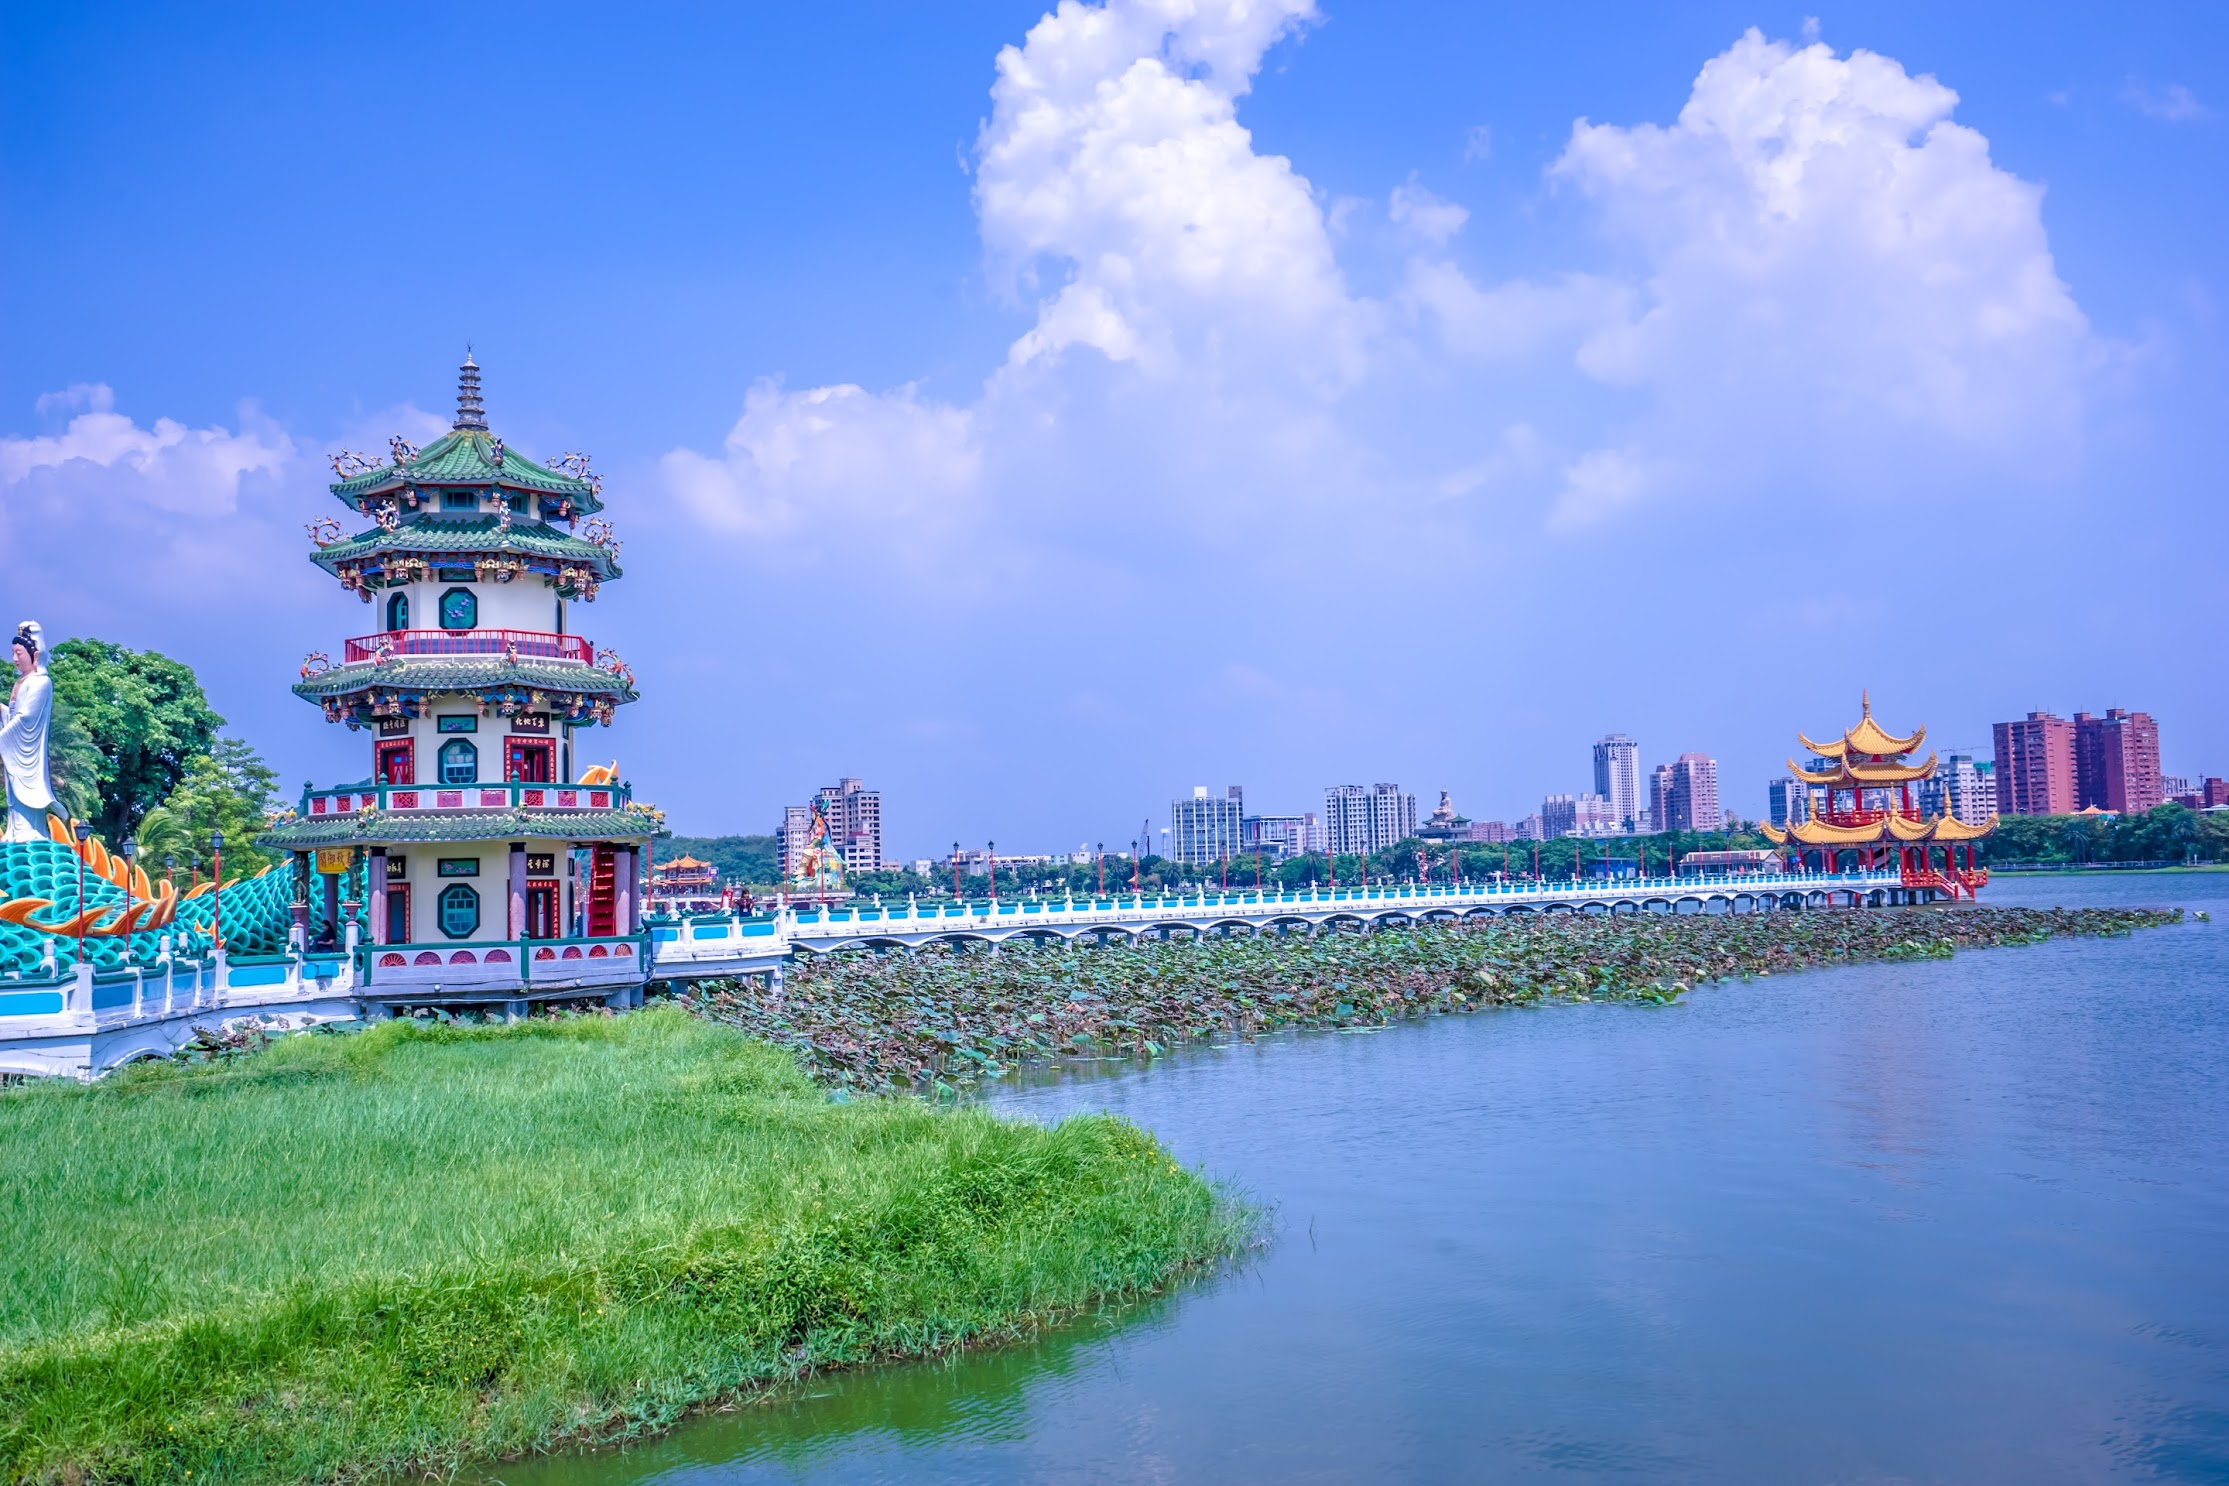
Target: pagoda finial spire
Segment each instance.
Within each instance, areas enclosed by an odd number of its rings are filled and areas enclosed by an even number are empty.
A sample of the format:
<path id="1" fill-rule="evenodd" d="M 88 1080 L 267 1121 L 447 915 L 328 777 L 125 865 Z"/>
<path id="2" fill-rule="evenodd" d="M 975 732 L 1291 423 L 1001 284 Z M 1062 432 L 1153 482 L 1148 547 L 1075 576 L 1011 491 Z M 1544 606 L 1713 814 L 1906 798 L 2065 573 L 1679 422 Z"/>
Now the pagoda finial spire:
<path id="1" fill-rule="evenodd" d="M 468 343 L 467 355 L 460 368 L 457 414 L 453 426 L 457 430 L 486 430 L 487 426 L 480 389 L 480 372 Z"/>

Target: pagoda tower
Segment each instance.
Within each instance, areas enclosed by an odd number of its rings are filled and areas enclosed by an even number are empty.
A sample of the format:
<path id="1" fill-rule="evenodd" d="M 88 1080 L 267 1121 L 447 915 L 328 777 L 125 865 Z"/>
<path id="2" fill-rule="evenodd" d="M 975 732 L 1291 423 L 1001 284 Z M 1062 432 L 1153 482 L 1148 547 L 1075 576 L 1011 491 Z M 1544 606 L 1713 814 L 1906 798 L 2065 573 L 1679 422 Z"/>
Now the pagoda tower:
<path id="1" fill-rule="evenodd" d="M 622 573 L 586 455 L 541 464 L 510 448 L 488 428 L 475 361 L 462 364 L 453 428 L 422 450 L 391 439 L 391 461 L 335 455 L 332 495 L 367 528 L 350 537 L 332 517 L 312 523 L 313 561 L 373 611 L 372 632 L 343 641 L 340 655 L 310 654 L 293 689 L 334 722 L 366 734 L 368 776 L 360 783 L 305 790 L 298 809 L 261 839 L 291 854 L 295 877 L 294 934 L 311 946 L 362 934 L 368 996 L 383 1001 L 524 1001 L 639 988 L 644 974 L 641 867 L 661 817 L 635 801 L 613 763 L 594 764 L 591 736 L 636 696 L 631 670 L 580 632 L 579 610 Z"/>
<path id="2" fill-rule="evenodd" d="M 1783 830 L 1764 823 L 1759 829 L 1777 845 L 1793 845 L 1801 859 L 1821 870 L 1836 870 L 1845 853 L 1854 854 L 1860 868 L 1869 869 L 1897 862 L 1904 888 L 1971 900 L 1988 879 L 1988 870 L 1974 866 L 1973 843 L 1994 831 L 1997 817 L 1976 825 L 1952 816 L 1946 795 L 1940 816 L 1929 817 L 1914 801 L 1912 786 L 1935 775 L 1938 760 L 1932 752 L 1916 763 L 1910 759 L 1924 741 L 1925 727 L 1906 737 L 1888 733 L 1871 717 L 1869 695 L 1861 692 L 1861 721 L 1837 739 L 1817 743 L 1799 732 L 1798 739 L 1816 760 L 1810 767 L 1787 761 L 1793 778 L 1824 794 L 1824 803 Z"/>

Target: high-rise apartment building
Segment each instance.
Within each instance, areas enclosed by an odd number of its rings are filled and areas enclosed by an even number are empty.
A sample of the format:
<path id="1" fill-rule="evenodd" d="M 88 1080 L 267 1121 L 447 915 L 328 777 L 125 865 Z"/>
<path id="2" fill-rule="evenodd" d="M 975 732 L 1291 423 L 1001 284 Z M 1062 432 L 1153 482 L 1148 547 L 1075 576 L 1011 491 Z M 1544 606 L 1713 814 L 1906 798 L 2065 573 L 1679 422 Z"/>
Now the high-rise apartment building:
<path id="1" fill-rule="evenodd" d="M 2148 714 L 2112 708 L 2102 718 L 2078 712 L 2074 720 L 2076 809 L 2094 807 L 2131 814 L 2145 812 L 2163 802 L 2157 724 Z"/>
<path id="2" fill-rule="evenodd" d="M 1366 790 L 1355 784 L 1327 788 L 1324 824 L 1330 850 L 1334 855 L 1379 852 L 1415 835 L 1417 824 L 1416 796 L 1402 793 L 1394 783 L 1379 783 Z"/>
<path id="3" fill-rule="evenodd" d="M 1768 819 L 1774 827 L 1781 829 L 1808 821 L 1811 815 L 1811 785 L 1791 776 L 1784 776 L 1768 782 Z"/>
<path id="4" fill-rule="evenodd" d="M 1174 860 L 1190 865 L 1204 865 L 1232 859 L 1243 854 L 1243 787 L 1232 784 L 1222 796 L 1211 795 L 1206 786 L 1195 786 L 1191 798 L 1172 801 L 1171 855 Z"/>
<path id="5" fill-rule="evenodd" d="M 884 865 L 879 791 L 866 789 L 857 777 L 846 777 L 818 791 L 818 800 L 828 823 L 831 840 L 837 845 L 848 873 L 878 871 Z"/>
<path id="6" fill-rule="evenodd" d="M 1324 833 L 1321 818 L 1313 812 L 1291 815 L 1246 816 L 1242 822 L 1242 842 L 1246 853 L 1262 852 L 1280 861 L 1324 849 Z"/>
<path id="7" fill-rule="evenodd" d="M 1626 735 L 1613 733 L 1597 741 L 1593 747 L 1594 771 L 1594 793 L 1606 800 L 1613 820 L 1620 829 L 1638 830 L 1641 826 L 1645 805 L 1636 742 Z"/>
<path id="8" fill-rule="evenodd" d="M 839 853 L 847 873 L 879 871 L 884 865 L 879 791 L 867 790 L 858 778 L 848 777 L 815 792 L 814 800 L 826 819 L 830 843 Z M 775 836 L 778 871 L 786 878 L 811 839 L 813 805 L 786 806 Z"/>
<path id="9" fill-rule="evenodd" d="M 1935 778 L 1941 783 L 1950 815 L 1964 824 L 1985 825 L 1997 811 L 1993 777 L 1984 760 L 1977 760 L 1970 752 L 1955 750 L 1945 755 Z"/>
<path id="10" fill-rule="evenodd" d="M 1993 729 L 1996 808 L 2003 815 L 2046 815 L 2070 813 L 2076 809 L 2075 724 L 2045 711 L 2036 711 L 2017 721 L 1995 723 Z"/>
<path id="11" fill-rule="evenodd" d="M 1715 759 L 1701 753 L 1684 753 L 1670 766 L 1671 782 L 1668 804 L 1671 829 L 1697 832 L 1718 830 L 1722 824 Z"/>
<path id="12" fill-rule="evenodd" d="M 811 829 L 811 809 L 804 805 L 785 806 L 776 834 L 777 867 L 779 876 L 786 881 L 790 877 L 793 867 L 810 841 Z"/>
<path id="13" fill-rule="evenodd" d="M 1544 837 L 1552 838 L 1574 835 L 1596 837 L 1614 834 L 1622 828 L 1622 821 L 1614 815 L 1611 803 L 1601 795 L 1589 793 L 1580 795 L 1558 794 L 1545 796 L 1540 813 Z"/>
<path id="14" fill-rule="evenodd" d="M 1648 783 L 1648 812 L 1647 829 L 1661 833 L 1673 829 L 1672 802 L 1674 788 L 1674 772 L 1671 764 L 1659 764 L 1651 770 Z"/>

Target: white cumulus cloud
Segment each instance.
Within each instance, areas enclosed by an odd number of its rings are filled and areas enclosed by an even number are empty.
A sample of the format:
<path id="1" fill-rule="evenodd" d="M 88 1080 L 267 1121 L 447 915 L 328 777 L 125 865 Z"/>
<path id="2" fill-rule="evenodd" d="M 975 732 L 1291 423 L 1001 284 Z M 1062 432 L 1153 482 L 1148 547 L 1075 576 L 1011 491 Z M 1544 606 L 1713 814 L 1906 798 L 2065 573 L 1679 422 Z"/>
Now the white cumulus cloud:
<path id="1" fill-rule="evenodd" d="M 2200 100 L 2187 85 L 2176 83 L 2154 85 L 2132 75 L 2126 82 L 2121 95 L 2124 100 L 2148 117 L 2167 122 L 2182 123 L 2203 122 L 2217 117 L 2215 111 Z"/>
<path id="2" fill-rule="evenodd" d="M 91 476 L 108 488 L 164 511 L 204 515 L 224 514 L 236 508 L 242 478 L 252 473 L 275 473 L 293 456 L 293 440 L 249 405 L 242 406 L 238 430 L 211 427 L 194 429 L 164 417 L 145 427 L 115 410 L 113 392 L 106 384 L 83 384 L 39 398 L 38 410 L 43 416 L 70 415 L 58 432 L 26 437 L 0 437 L 0 489 L 42 481 L 72 484 Z"/>
<path id="3" fill-rule="evenodd" d="M 1704 67 L 1673 125 L 1578 123 L 1551 176 L 1584 194 L 1609 238 L 1635 256 L 1639 313 L 1601 328 L 1580 351 L 1581 366 L 1605 382 L 1648 390 L 1654 417 L 1632 437 L 1641 445 L 1710 450 L 1723 475 L 1793 471 L 1867 447 L 1908 457 L 1927 446 L 2006 459 L 2032 469 L 2066 455 L 2078 434 L 2091 332 L 2052 259 L 2040 211 L 2042 189 L 1994 165 L 1984 136 L 1952 119 L 1957 94 L 1883 56 L 1769 42 L 1753 30 Z M 1568 487 L 1558 512 L 1567 518 L 1618 508 L 1588 479 Z"/>
<path id="4" fill-rule="evenodd" d="M 1444 244 L 1458 233 L 1469 219 L 1469 211 L 1458 204 L 1444 199 L 1419 184 L 1412 174 L 1410 181 L 1392 190 L 1389 199 L 1389 219 L 1426 243 L 1436 246 Z"/>
<path id="5" fill-rule="evenodd" d="M 1372 247 L 1335 229 L 1339 211 L 1289 159 L 1260 152 L 1239 114 L 1271 48 L 1317 18 L 1310 0 L 1066 0 L 996 58 L 991 112 L 976 139 L 974 202 L 990 280 L 1036 312 L 974 396 L 945 403 L 913 388 L 757 386 L 721 450 L 674 449 L 662 469 L 681 508 L 712 529 L 806 543 L 817 520 L 875 517 L 851 531 L 912 568 L 957 535 L 1007 551 L 1007 573 L 1077 571 L 1077 564 L 1136 565 L 1176 532 L 1295 555 L 1333 539 L 1321 522 L 1431 508 L 1473 527 L 1430 534 L 1484 555 L 1534 533 L 1630 521 L 1655 508 L 1859 485 L 1892 469 L 1976 468 L 2046 479 L 2078 454 L 2097 343 L 2052 260 L 2036 186 L 1999 167 L 1946 86 L 1880 55 L 1743 36 L 1703 66 L 1679 115 L 1668 123 L 1576 123 L 1547 180 L 1605 243 L 1602 261 L 1500 280 L 1480 274 L 1464 253 L 1496 254 L 1464 210 L 1409 177 L 1383 197 L 1400 256 L 1385 301 L 1353 290 L 1338 253 Z M 1498 431 L 1524 430 L 1519 458 Z"/>
<path id="6" fill-rule="evenodd" d="M 910 387 L 879 396 L 849 384 L 791 392 L 770 380 L 753 387 L 719 457 L 679 448 L 662 461 L 668 481 L 687 507 L 708 525 L 722 530 L 761 536 L 790 532 L 810 522 L 903 520 L 912 528 L 950 523 L 976 483 L 980 462 L 968 411 L 920 399 Z"/>
<path id="7" fill-rule="evenodd" d="M 1188 465 L 1208 468 L 1231 499 L 1265 468 L 1323 460 L 1322 423 L 1307 410 L 1363 378 L 1381 317 L 1375 304 L 1348 292 L 1321 205 L 1287 159 L 1258 153 L 1236 114 L 1270 47 L 1314 17 L 1307 0 L 1113 0 L 1102 7 L 1066 0 L 997 56 L 991 110 L 977 141 L 974 196 L 988 272 L 1003 290 L 1036 304 L 1034 319 L 972 401 L 945 404 L 907 387 L 880 393 L 849 384 L 792 391 L 762 382 L 718 453 L 676 448 L 662 460 L 667 483 L 686 510 L 719 529 L 760 534 L 797 530 L 815 519 L 873 512 L 902 554 L 920 555 L 915 536 L 952 531 L 1005 503 L 1019 515 L 1006 537 L 1059 518 L 1080 481 L 1107 482 L 1117 466 L 1138 471 L 1117 512 L 1156 502 Z M 1111 370 L 1132 393 L 1126 402 L 1099 385 L 1079 406 L 1077 382 Z"/>

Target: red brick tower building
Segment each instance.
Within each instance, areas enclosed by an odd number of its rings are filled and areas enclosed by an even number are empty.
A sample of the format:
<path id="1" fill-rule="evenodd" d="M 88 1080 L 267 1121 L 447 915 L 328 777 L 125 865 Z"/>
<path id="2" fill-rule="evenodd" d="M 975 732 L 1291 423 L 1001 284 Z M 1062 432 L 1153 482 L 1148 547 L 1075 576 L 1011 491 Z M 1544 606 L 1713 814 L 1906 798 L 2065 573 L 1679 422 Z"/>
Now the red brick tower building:
<path id="1" fill-rule="evenodd" d="M 2075 757 L 2075 723 L 2040 710 L 2019 721 L 1997 723 L 1993 726 L 1997 809 L 2003 815 L 2049 815 L 2070 813 L 2078 808 Z"/>
<path id="2" fill-rule="evenodd" d="M 2102 718 L 2078 712 L 2074 720 L 2075 739 L 2076 809 L 2092 807 L 2129 814 L 2141 813 L 2161 804 L 2165 798 L 2161 775 L 2157 724 L 2148 714 L 2112 708 Z"/>

